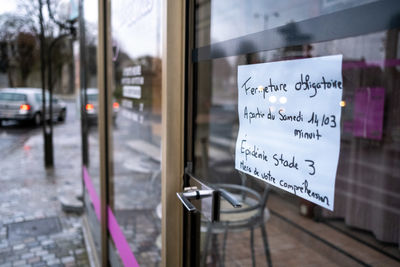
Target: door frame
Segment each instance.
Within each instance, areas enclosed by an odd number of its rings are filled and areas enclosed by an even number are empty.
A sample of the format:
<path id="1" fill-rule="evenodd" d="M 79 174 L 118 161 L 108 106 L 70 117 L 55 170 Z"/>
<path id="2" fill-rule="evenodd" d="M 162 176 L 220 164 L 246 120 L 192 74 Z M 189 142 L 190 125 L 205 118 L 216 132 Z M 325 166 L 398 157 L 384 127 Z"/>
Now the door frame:
<path id="1" fill-rule="evenodd" d="M 190 1 L 179 1 L 167 0 L 162 3 L 162 23 L 163 27 L 162 52 L 162 152 L 161 171 L 162 193 L 161 197 L 162 205 L 161 235 L 162 245 L 162 266 L 183 266 L 183 215 L 181 203 L 176 196 L 176 192 L 182 191 L 183 186 L 185 130 L 185 71 L 186 67 L 185 56 L 185 50 L 186 3 Z M 107 209 L 109 205 L 109 178 L 111 174 L 112 166 L 112 140 L 111 136 L 112 122 L 109 99 L 112 99 L 111 90 L 112 86 L 111 31 L 110 22 L 111 4 L 110 0 L 98 0 L 99 13 L 98 34 L 98 51 L 97 55 L 98 67 L 99 111 L 98 121 L 99 129 L 100 159 L 100 176 L 101 224 L 101 265 L 107 267 L 110 259 L 109 250 L 110 237 L 107 227 L 108 218 Z"/>
<path id="2" fill-rule="evenodd" d="M 183 266 L 183 215 L 182 206 L 175 193 L 182 191 L 183 185 L 184 163 L 184 144 L 185 136 L 184 132 L 185 116 L 185 50 L 186 3 L 189 1 L 178 1 L 168 0 L 163 2 L 163 38 L 162 42 L 163 46 L 162 53 L 162 159 L 161 163 L 162 175 L 162 219 L 161 223 L 162 239 L 162 266 Z"/>

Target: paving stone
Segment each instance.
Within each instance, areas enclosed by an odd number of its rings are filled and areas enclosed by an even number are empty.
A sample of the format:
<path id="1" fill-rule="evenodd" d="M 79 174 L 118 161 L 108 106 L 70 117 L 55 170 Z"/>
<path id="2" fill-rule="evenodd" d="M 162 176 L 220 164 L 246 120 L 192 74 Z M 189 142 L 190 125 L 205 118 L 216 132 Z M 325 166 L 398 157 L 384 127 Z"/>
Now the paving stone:
<path id="1" fill-rule="evenodd" d="M 35 242 L 28 243 L 27 246 L 30 248 L 35 247 L 39 245 L 39 242 L 35 241 Z"/>
<path id="2" fill-rule="evenodd" d="M 42 250 L 42 247 L 38 246 L 37 246 L 30 248 L 30 251 L 33 252 L 38 252 Z"/>
<path id="3" fill-rule="evenodd" d="M 24 220 L 24 218 L 20 217 L 16 218 L 14 220 L 15 223 L 23 222 Z"/>
<path id="4" fill-rule="evenodd" d="M 55 259 L 55 255 L 53 254 L 47 254 L 49 255 L 42 256 L 42 259 L 45 261 L 47 261 Z"/>
<path id="5" fill-rule="evenodd" d="M 34 257 L 34 253 L 28 253 L 21 255 L 21 259 L 26 259 Z"/>
<path id="6" fill-rule="evenodd" d="M 0 253 L 6 253 L 11 251 L 11 247 L 3 247 L 5 248 L 0 248 Z"/>
<path id="7" fill-rule="evenodd" d="M 13 246 L 13 250 L 20 250 L 24 248 L 25 248 L 25 244 L 21 244 Z"/>
<path id="8" fill-rule="evenodd" d="M 36 238 L 40 241 L 47 240 L 48 238 L 48 236 L 39 236 Z"/>
<path id="9" fill-rule="evenodd" d="M 49 254 L 49 252 L 45 250 L 40 250 L 34 253 L 36 254 L 34 255 L 39 256 L 45 256 Z"/>
<path id="10" fill-rule="evenodd" d="M 48 265 L 52 265 L 59 264 L 61 263 L 60 259 L 56 258 L 54 259 L 48 260 L 46 261 Z"/>
<path id="11" fill-rule="evenodd" d="M 16 267 L 17 266 L 26 266 L 26 261 L 24 260 L 21 260 L 13 262 L 13 264 L 12 265 Z"/>
<path id="12" fill-rule="evenodd" d="M 50 244 L 50 245 L 43 246 L 43 249 L 45 249 L 49 251 L 50 251 L 57 248 L 58 247 L 54 244 Z"/>
<path id="13" fill-rule="evenodd" d="M 36 241 L 35 238 L 28 238 L 23 241 L 25 244 L 31 243 Z"/>
<path id="14" fill-rule="evenodd" d="M 18 255 L 16 255 L 10 254 L 10 255 L 6 257 L 6 262 L 10 262 L 19 260 L 20 259 Z"/>
<path id="15" fill-rule="evenodd" d="M 69 256 L 69 255 L 68 251 L 60 251 L 55 254 L 57 256 L 55 257 L 61 258 Z"/>
<path id="16" fill-rule="evenodd" d="M 46 246 L 47 245 L 54 244 L 54 241 L 52 240 L 45 240 L 41 242 L 41 245 Z"/>
<path id="17" fill-rule="evenodd" d="M 77 249 L 76 251 L 75 249 L 75 254 L 78 255 L 79 255 L 85 252 L 85 250 L 83 249 Z"/>
<path id="18" fill-rule="evenodd" d="M 4 262 L 10 261 L 12 261 L 8 259 L 11 257 L 14 257 L 14 253 L 10 250 L 10 251 L 1 252 L 0 255 L 0 259 L 4 259 Z"/>
<path id="19" fill-rule="evenodd" d="M 64 263 L 68 263 L 76 261 L 75 260 L 75 258 L 71 256 L 67 256 L 69 257 L 65 257 L 61 258 L 61 262 Z"/>
<path id="20" fill-rule="evenodd" d="M 46 265 L 46 263 L 42 261 L 32 264 L 32 267 L 45 267 Z"/>
<path id="21" fill-rule="evenodd" d="M 31 264 L 40 262 L 41 258 L 39 256 L 35 256 L 37 257 L 31 258 L 27 260 L 29 264 Z"/>

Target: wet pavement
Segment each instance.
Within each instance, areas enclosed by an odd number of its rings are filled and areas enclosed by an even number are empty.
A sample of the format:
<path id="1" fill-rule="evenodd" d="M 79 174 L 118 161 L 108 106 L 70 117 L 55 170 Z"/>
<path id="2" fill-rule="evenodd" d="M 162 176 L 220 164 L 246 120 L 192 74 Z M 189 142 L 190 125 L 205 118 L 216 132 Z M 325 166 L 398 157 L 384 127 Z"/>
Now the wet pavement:
<path id="1" fill-rule="evenodd" d="M 67 121 L 63 123 L 55 123 L 54 128 L 54 169 L 44 169 L 43 139 L 41 128 L 32 128 L 11 123 L 7 123 L 0 128 L 0 267 L 11 266 L 90 266 L 85 246 L 80 215 L 63 211 L 61 201 L 77 202 L 76 197 L 82 193 L 81 178 L 81 164 L 80 129 L 75 106 L 73 102 L 68 102 L 68 110 Z"/>
<path id="2" fill-rule="evenodd" d="M 139 133 L 149 131 L 146 127 L 127 118 L 120 112 L 114 125 L 112 133 L 113 137 L 113 175 L 110 180 L 112 187 L 109 195 L 113 212 L 131 250 L 140 266 L 159 266 L 161 262 L 161 183 L 160 160 L 160 147 L 145 141 L 143 137 Z M 99 172 L 99 157 L 98 153 L 99 149 L 98 136 L 96 125 L 92 125 L 90 129 L 89 140 L 90 163 L 88 171 L 96 191 L 99 192 L 100 185 Z M 118 260 L 115 261 L 117 267 L 123 265 L 119 258 L 117 250 L 112 250 Z M 97 223 L 97 218 L 93 218 L 92 223 Z M 147 138 L 152 134 L 148 134 Z"/>

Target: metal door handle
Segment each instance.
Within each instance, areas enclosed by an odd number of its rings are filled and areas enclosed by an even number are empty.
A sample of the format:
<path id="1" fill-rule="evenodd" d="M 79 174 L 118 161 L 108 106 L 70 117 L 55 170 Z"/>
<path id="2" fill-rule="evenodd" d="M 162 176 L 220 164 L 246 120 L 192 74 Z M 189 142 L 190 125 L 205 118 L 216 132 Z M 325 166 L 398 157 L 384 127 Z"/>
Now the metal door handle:
<path id="1" fill-rule="evenodd" d="M 186 209 L 190 212 L 194 212 L 196 209 L 190 201 L 185 197 L 183 193 L 179 192 L 177 193 L 176 193 L 178 197 Z"/>
<path id="2" fill-rule="evenodd" d="M 184 192 L 180 192 L 176 193 L 178 197 L 181 201 L 185 207 L 189 212 L 192 212 L 196 210 L 196 209 L 193 204 L 188 200 L 191 199 L 199 199 L 207 197 L 211 197 L 213 194 L 214 190 L 192 190 L 194 191 Z"/>

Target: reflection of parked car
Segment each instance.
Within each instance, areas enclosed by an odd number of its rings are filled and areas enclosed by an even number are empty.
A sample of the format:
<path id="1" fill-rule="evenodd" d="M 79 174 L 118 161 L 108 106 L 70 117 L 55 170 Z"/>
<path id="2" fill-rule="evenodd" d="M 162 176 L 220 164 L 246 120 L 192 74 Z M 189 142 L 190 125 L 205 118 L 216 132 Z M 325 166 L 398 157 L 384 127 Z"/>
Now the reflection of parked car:
<path id="1" fill-rule="evenodd" d="M 92 122 L 97 122 L 98 112 L 98 89 L 96 88 L 88 88 L 87 91 L 87 103 L 85 108 L 87 116 L 88 121 L 94 123 Z M 119 110 L 119 103 L 117 102 L 113 102 L 113 121 L 115 122 L 117 114 Z"/>
<path id="2" fill-rule="evenodd" d="M 42 112 L 42 89 L 38 88 L 6 88 L 4 89 L 0 89 L 0 126 L 2 120 L 30 121 L 36 125 L 40 125 L 43 119 Z M 53 110 L 52 119 L 57 119 L 60 121 L 64 121 L 66 116 L 67 109 L 66 108 L 66 104 L 57 98 L 53 96 L 53 104 L 52 106 Z M 46 92 L 47 112 L 49 112 L 48 108 L 49 104 L 48 100 L 50 95 Z M 49 113 L 46 114 L 46 119 L 50 119 Z"/>

